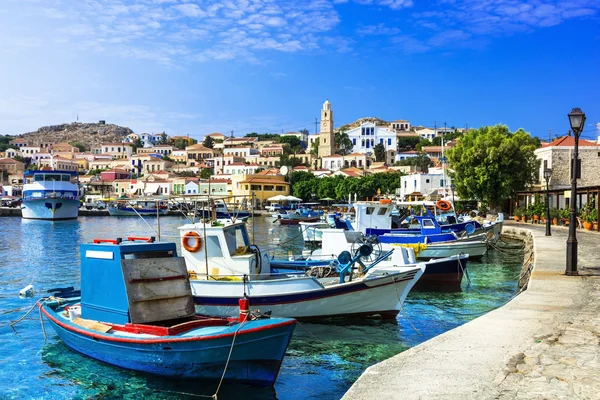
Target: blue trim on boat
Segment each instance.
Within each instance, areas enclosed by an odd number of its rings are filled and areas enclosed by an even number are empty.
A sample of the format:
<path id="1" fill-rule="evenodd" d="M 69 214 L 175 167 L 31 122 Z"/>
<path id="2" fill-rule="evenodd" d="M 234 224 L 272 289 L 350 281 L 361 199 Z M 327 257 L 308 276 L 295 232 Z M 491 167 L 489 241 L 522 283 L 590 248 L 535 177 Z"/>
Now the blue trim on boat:
<path id="1" fill-rule="evenodd" d="M 302 302 L 316 300 L 323 298 L 328 298 L 369 289 L 373 288 L 361 282 L 360 284 L 340 287 L 322 290 L 317 290 L 300 293 L 280 295 L 258 296 L 252 296 L 252 293 L 248 296 L 252 306 L 263 306 Z M 199 305 L 216 306 L 237 306 L 239 298 L 239 296 L 225 297 L 209 297 L 194 295 L 194 303 Z M 384 286 L 414 279 L 414 275 L 419 271 L 415 269 L 414 273 L 401 279 L 379 285 L 376 287 Z"/>

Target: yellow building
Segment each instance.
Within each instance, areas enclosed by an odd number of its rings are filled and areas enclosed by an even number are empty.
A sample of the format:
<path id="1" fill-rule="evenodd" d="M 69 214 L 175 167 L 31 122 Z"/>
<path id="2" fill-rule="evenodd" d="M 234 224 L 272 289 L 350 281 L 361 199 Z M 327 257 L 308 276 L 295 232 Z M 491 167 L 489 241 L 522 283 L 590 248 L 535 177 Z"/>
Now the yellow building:
<path id="1" fill-rule="evenodd" d="M 290 184 L 285 181 L 285 177 L 282 175 L 266 175 L 252 174 L 250 175 L 246 175 L 243 180 L 239 181 L 234 188 L 234 195 L 247 196 L 249 199 L 254 193 L 256 205 L 265 204 L 268 198 L 279 195 L 290 195 Z"/>

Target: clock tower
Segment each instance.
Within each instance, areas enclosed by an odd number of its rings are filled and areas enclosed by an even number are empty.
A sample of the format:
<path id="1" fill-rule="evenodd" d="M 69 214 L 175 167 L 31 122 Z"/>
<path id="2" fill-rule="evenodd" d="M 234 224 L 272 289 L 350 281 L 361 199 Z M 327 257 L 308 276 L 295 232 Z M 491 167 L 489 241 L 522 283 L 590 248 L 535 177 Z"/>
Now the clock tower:
<path id="1" fill-rule="evenodd" d="M 321 120 L 319 140 L 318 157 L 326 157 L 334 154 L 335 149 L 334 142 L 334 136 L 333 127 L 334 129 L 333 112 L 329 100 L 326 100 L 322 107 L 321 114 Z"/>

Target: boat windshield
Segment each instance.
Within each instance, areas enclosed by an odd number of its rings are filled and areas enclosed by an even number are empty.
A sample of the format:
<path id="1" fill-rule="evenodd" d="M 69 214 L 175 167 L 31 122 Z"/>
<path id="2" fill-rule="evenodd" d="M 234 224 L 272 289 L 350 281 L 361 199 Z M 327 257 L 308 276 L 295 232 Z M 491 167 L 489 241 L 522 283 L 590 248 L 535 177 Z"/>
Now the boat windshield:
<path id="1" fill-rule="evenodd" d="M 45 181 L 57 181 L 70 182 L 71 178 L 71 176 L 67 174 L 38 174 L 34 175 L 34 181 L 38 182 Z"/>
<path id="2" fill-rule="evenodd" d="M 231 255 L 240 247 L 244 246 L 248 246 L 250 242 L 249 242 L 248 238 L 247 233 L 243 225 L 239 225 L 234 228 L 226 229 L 224 232 L 227 243 L 227 246 Z"/>

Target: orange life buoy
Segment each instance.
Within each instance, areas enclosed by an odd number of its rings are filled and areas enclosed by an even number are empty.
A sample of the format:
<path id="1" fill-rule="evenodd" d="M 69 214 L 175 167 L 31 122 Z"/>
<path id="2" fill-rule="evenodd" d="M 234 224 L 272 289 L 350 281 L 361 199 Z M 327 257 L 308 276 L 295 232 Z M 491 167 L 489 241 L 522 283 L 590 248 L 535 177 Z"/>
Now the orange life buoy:
<path id="1" fill-rule="evenodd" d="M 202 239 L 198 233 L 191 231 L 185 233 L 182 239 L 182 247 L 189 252 L 195 252 L 199 251 L 202 247 L 203 241 L 202 243 Z M 195 239 L 196 241 L 195 245 L 191 246 L 189 244 L 189 240 L 191 239 Z"/>
<path id="2" fill-rule="evenodd" d="M 447 211 L 451 209 L 452 207 L 451 203 L 449 201 L 443 200 L 438 200 L 436 203 L 437 208 L 438 208 L 442 211 Z"/>
<path id="3" fill-rule="evenodd" d="M 382 199 L 381 201 L 380 199 L 380 204 L 391 204 L 392 202 L 392 200 L 390 199 Z"/>

